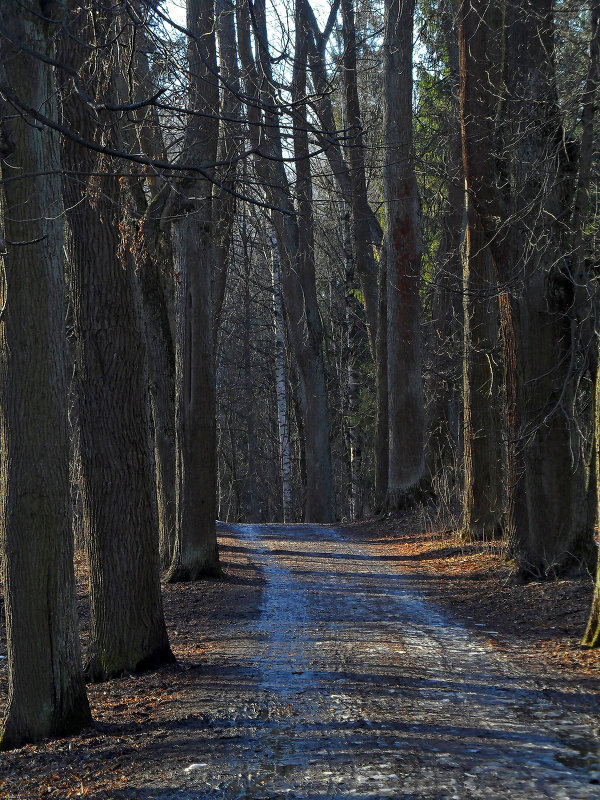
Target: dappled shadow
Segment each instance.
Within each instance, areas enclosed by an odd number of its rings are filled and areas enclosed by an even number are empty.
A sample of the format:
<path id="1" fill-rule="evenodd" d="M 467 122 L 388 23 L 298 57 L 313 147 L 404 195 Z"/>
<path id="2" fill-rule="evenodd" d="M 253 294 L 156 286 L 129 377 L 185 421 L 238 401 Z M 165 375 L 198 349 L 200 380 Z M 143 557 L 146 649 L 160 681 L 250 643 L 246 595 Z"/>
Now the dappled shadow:
<path id="1" fill-rule="evenodd" d="M 489 646 L 489 633 L 482 626 L 477 637 L 464 623 L 426 601 L 439 585 L 435 576 L 417 573 L 416 559 L 378 551 L 331 528 L 270 526 L 220 526 L 221 550 L 228 574 L 225 582 L 166 588 L 165 595 L 173 612 L 173 639 L 183 660 L 179 667 L 157 675 L 153 690 L 146 681 L 124 681 L 121 698 L 106 716 L 71 746 L 67 741 L 60 752 L 61 768 L 71 772 L 73 797 L 94 775 L 109 774 L 108 780 L 89 796 L 102 800 L 319 800 L 381 800 L 499 799 L 528 800 L 562 796 L 596 800 L 600 775 L 599 743 L 590 718 L 597 719 L 600 706 L 597 694 L 577 686 L 577 695 L 560 674 L 539 686 Z M 149 704 L 139 698 L 146 690 L 155 692 Z M 128 699 L 138 704 L 134 714 L 127 707 Z M 97 689 L 99 703 L 110 690 Z M 199 647 L 186 646 L 197 635 Z M 15 757 L 13 769 L 23 767 Z"/>

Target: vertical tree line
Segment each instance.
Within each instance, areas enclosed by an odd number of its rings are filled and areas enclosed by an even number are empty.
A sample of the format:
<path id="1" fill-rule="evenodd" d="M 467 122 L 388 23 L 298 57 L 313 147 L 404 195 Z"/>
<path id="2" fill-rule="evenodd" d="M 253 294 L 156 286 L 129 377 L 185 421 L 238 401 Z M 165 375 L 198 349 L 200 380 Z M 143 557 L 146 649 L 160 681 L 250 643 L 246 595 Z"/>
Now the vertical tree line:
<path id="1" fill-rule="evenodd" d="M 334 0 L 327 5 L 291 0 L 282 8 L 268 0 L 186 0 L 184 19 L 161 0 L 59 2 L 55 0 L 7 0 L 0 22 L 0 197 L 2 300 L 0 319 L 0 525 L 10 673 L 10 700 L 1 737 L 4 748 L 74 730 L 90 720 L 83 679 L 101 680 L 171 661 L 159 584 L 221 575 L 215 520 L 332 522 L 438 504 L 458 511 L 464 539 L 503 538 L 520 577 L 544 579 L 595 567 L 598 502 L 597 169 L 598 1 L 583 7 L 565 0 Z M 90 575 L 91 639 L 85 666 L 81 662 L 76 618 L 69 451 L 78 457 L 85 546 Z M 597 583 L 586 643 L 599 645 L 600 589 Z M 76 444 L 70 448 L 68 415 Z"/>

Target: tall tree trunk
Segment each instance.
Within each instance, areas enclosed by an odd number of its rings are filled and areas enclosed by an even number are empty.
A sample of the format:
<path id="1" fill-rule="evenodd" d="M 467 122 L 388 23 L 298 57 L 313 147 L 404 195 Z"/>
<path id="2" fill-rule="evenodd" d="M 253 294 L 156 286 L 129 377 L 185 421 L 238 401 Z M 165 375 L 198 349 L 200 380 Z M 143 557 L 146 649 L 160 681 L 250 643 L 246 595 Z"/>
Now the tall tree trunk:
<path id="1" fill-rule="evenodd" d="M 174 225 L 174 241 L 179 317 L 177 340 L 176 381 L 177 473 L 177 533 L 173 560 L 167 579 L 172 582 L 197 579 L 205 575 L 221 575 L 216 534 L 216 395 L 214 349 L 213 267 L 215 259 L 215 244 L 212 205 L 212 187 L 208 180 L 189 177 L 179 185 L 181 215 Z M 214 113 L 218 105 L 218 84 L 210 66 L 216 64 L 214 24 L 215 18 L 213 0 L 187 0 L 187 27 L 195 37 L 188 41 L 188 60 L 190 71 L 190 107 L 203 115 L 189 117 L 183 155 L 194 163 L 210 164 L 215 163 L 218 131 Z"/>
<path id="2" fill-rule="evenodd" d="M 571 225 L 576 247 L 576 266 L 580 269 L 585 266 L 586 245 L 591 245 L 581 234 L 585 225 L 589 203 L 589 188 L 593 158 L 593 149 L 596 108 L 596 98 L 600 73 L 600 0 L 591 0 L 590 5 L 591 28 L 590 57 L 587 77 L 583 95 L 583 111 L 582 116 L 583 130 L 580 154 L 578 180 Z M 598 496 L 600 489 L 598 478 L 600 439 L 600 374 L 597 358 L 594 366 L 595 372 L 594 443 L 593 468 L 590 472 L 591 494 L 596 491 L 595 506 L 589 516 L 590 522 L 597 523 L 600 504 Z M 589 621 L 583 640 L 584 644 L 593 647 L 600 647 L 600 554 L 597 558 L 596 578 Z"/>
<path id="3" fill-rule="evenodd" d="M 138 260 L 137 275 L 141 292 L 143 317 L 144 321 L 148 354 L 150 391 L 154 436 L 154 453 L 156 468 L 156 489 L 158 508 L 160 562 L 163 570 L 169 567 L 173 557 L 176 526 L 176 458 L 175 415 L 175 348 L 168 313 L 168 299 L 165 294 L 161 265 L 167 265 L 167 271 L 173 274 L 173 253 L 170 240 L 166 240 L 161 236 L 159 242 L 151 244 L 145 241 L 145 257 Z"/>
<path id="4" fill-rule="evenodd" d="M 572 151 L 565 141 L 557 94 L 554 57 L 554 8 L 552 0 L 516 0 L 507 4 L 506 19 L 507 37 L 505 79 L 508 100 L 504 125 L 507 166 L 511 189 L 508 249 L 511 259 L 512 293 L 515 310 L 516 400 L 518 428 L 515 432 L 523 478 L 512 481 L 514 507 L 523 511 L 510 529 L 511 541 L 522 574 L 541 578 L 579 567 L 593 551 L 593 523 L 589 518 L 587 501 L 591 463 L 583 432 L 590 424 L 580 399 L 591 394 L 588 377 L 593 333 L 587 322 L 593 315 L 588 276 L 575 272 L 561 220 L 573 200 Z"/>
<path id="5" fill-rule="evenodd" d="M 361 339 L 359 324 L 360 305 L 355 296 L 356 285 L 354 274 L 354 264 L 349 226 L 349 215 L 341 202 L 342 244 L 344 253 L 345 293 L 345 319 L 344 342 L 342 346 L 342 368 L 346 370 L 345 396 L 343 404 L 347 444 L 350 482 L 350 519 L 361 519 L 363 512 L 362 463 L 362 451 L 358 415 L 360 403 L 360 373 L 357 365 L 361 355 L 360 343 Z"/>
<path id="6" fill-rule="evenodd" d="M 388 326 L 387 305 L 387 255 L 385 247 L 381 249 L 379 267 L 379 283 L 378 322 L 376 348 L 376 401 L 375 446 L 375 510 L 378 514 L 384 507 L 387 495 L 388 485 L 389 463 L 388 379 L 388 371 L 387 330 Z"/>
<path id="7" fill-rule="evenodd" d="M 66 137 L 63 146 L 63 190 L 69 226 L 67 244 L 76 346 L 76 377 L 81 448 L 83 510 L 90 575 L 91 638 L 86 669 L 91 680 L 103 680 L 127 671 L 142 671 L 174 660 L 168 642 L 161 600 L 154 462 L 151 449 L 146 352 L 139 295 L 126 243 L 118 235 L 123 218 L 122 195 L 114 164 Z M 77 39 L 65 33 L 60 42 L 60 60 L 88 74 L 96 101 L 114 100 L 113 66 L 105 50 L 95 48 L 96 36 L 110 39 L 117 17 L 99 9 L 77 18 Z M 80 95 L 63 82 L 62 89 L 63 123 L 90 141 L 118 135 L 115 125 L 103 130 Z M 80 44 L 83 40 L 92 46 L 89 51 Z"/>
<path id="8" fill-rule="evenodd" d="M 552 0 L 507 3 L 504 22 L 506 35 L 504 78 L 507 99 L 503 113 L 498 115 L 494 75 L 500 65 L 498 38 L 487 32 L 499 29 L 502 4 L 461 4 L 461 95 L 467 183 L 485 248 L 493 255 L 500 284 L 505 373 L 506 416 L 508 449 L 508 533 L 512 551 L 523 576 L 547 577 L 580 564 L 592 550 L 592 526 L 590 519 L 590 479 L 594 472 L 593 460 L 580 432 L 587 427 L 586 412 L 579 409 L 591 368 L 590 359 L 591 334 L 584 321 L 591 318 L 591 297 L 587 280 L 574 274 L 565 246 L 564 218 L 573 194 L 570 144 L 565 145 L 557 96 L 554 60 L 554 24 Z M 496 188 L 497 145 L 493 128 L 495 118 L 502 119 L 503 150 L 502 196 Z"/>
<path id="9" fill-rule="evenodd" d="M 341 0 L 344 45 L 343 62 L 343 78 L 346 122 L 348 130 L 348 157 L 350 166 L 352 223 L 354 257 L 357 270 L 361 278 L 371 350 L 374 361 L 376 356 L 378 301 L 377 272 L 370 232 L 370 210 L 367 195 L 365 164 L 365 156 L 358 88 L 356 28 L 354 14 L 354 0 Z"/>
<path id="10" fill-rule="evenodd" d="M 338 1 L 333 3 L 325 31 L 321 32 L 309 2 L 305 0 L 297 4 L 312 35 L 308 40 L 310 71 L 316 95 L 311 99 L 311 105 L 317 115 L 321 128 L 313 134 L 324 150 L 344 201 L 353 209 L 353 246 L 367 313 L 371 349 L 376 371 L 376 393 L 377 415 L 375 441 L 375 508 L 381 509 L 385 501 L 388 487 L 389 453 L 388 417 L 386 261 L 382 244 L 383 233 L 378 220 L 368 202 L 360 110 L 357 85 L 356 39 L 353 0 L 345 0 L 342 8 L 344 21 L 344 84 L 347 121 L 353 132 L 348 165 L 344 159 L 337 132 L 330 90 L 331 81 L 327 73 L 325 50 L 327 39 L 337 12 Z M 379 266 L 375 261 L 374 247 L 379 252 Z"/>
<path id="11" fill-rule="evenodd" d="M 467 203 L 467 224 L 464 269 L 464 342 L 463 346 L 464 454 L 463 539 L 486 540 L 498 537 L 502 530 L 503 506 L 502 471 L 503 460 L 501 420 L 500 413 L 501 371 L 498 364 L 499 336 L 499 325 L 495 267 L 474 203 L 469 199 Z"/>
<path id="12" fill-rule="evenodd" d="M 74 734 L 91 720 L 83 679 L 76 608 L 69 471 L 63 235 L 59 146 L 55 133 L 41 129 L 25 115 L 16 117 L 13 108 L 0 99 L 0 151 L 3 187 L 0 209 L 4 224 L 0 232 L 3 281 L 3 309 L 0 318 L 0 533 L 8 654 L 9 682 L 8 704 L 0 733 L 0 748 L 7 749 L 48 737 Z M 3 5 L 0 35 L 0 92 L 6 97 L 5 87 L 28 106 L 56 118 L 55 89 L 52 68 L 39 58 L 30 58 L 9 42 L 4 32 L 52 58 L 51 23 L 44 19 L 40 2 L 25 9 L 15 0 Z"/>
<path id="13" fill-rule="evenodd" d="M 387 254 L 387 274 L 389 433 L 388 505 L 392 508 L 400 508 L 411 504 L 422 495 L 425 481 L 424 445 L 425 433 L 425 420 L 422 369 L 422 340 L 420 306 L 421 236 L 420 202 L 415 172 L 412 120 L 412 68 L 414 0 L 385 0 L 384 63 L 384 137 L 385 159 L 384 171 L 385 227 L 385 243 Z"/>
<path id="14" fill-rule="evenodd" d="M 246 408 L 247 458 L 248 470 L 246 487 L 249 494 L 248 513 L 249 521 L 255 523 L 260 521 L 260 514 L 258 498 L 256 454 L 256 442 L 254 408 L 254 393 L 252 379 L 252 357 L 251 344 L 253 335 L 250 281 L 251 262 L 248 244 L 248 238 L 245 217 L 242 222 L 241 234 L 243 254 L 244 282 L 244 324 L 243 347 L 244 386 Z"/>
<path id="15" fill-rule="evenodd" d="M 448 155 L 447 195 L 442 215 L 440 243 L 436 255 L 436 272 L 432 298 L 431 375 L 427 392 L 427 432 L 426 459 L 428 472 L 433 482 L 439 486 L 444 482 L 452 485 L 457 477 L 455 471 L 460 458 L 459 436 L 461 357 L 460 345 L 463 317 L 461 299 L 462 277 L 461 243 L 463 238 L 465 203 L 464 176 L 462 165 L 461 138 L 458 96 L 459 82 L 458 43 L 453 0 L 446 0 L 441 7 L 441 16 L 448 56 L 450 103 Z"/>
<path id="16" fill-rule="evenodd" d="M 598 552 L 594 588 L 592 599 L 590 615 L 582 643 L 591 647 L 600 647 L 600 554 Z M 595 413 L 594 444 L 596 471 L 594 488 L 600 494 L 600 486 L 597 476 L 597 466 L 600 460 L 600 371 L 596 368 L 595 403 Z M 600 508 L 600 499 L 597 493 L 596 503 Z"/>
<path id="17" fill-rule="evenodd" d="M 277 409 L 281 474 L 283 522 L 291 522 L 294 518 L 292 491 L 292 483 L 289 424 L 287 402 L 287 387 L 285 361 L 285 326 L 283 316 L 283 304 L 281 290 L 279 258 L 276 235 L 274 231 L 271 236 L 272 258 L 272 271 L 274 303 L 275 351 L 275 369 Z"/>
<path id="18" fill-rule="evenodd" d="M 307 113 L 305 101 L 307 86 L 307 32 L 302 23 L 301 15 L 297 12 L 294 69 L 292 81 L 292 100 L 297 104 L 293 137 L 296 175 L 297 235 L 297 266 L 300 277 L 306 323 L 301 322 L 302 330 L 296 320 L 291 332 L 294 338 L 307 335 L 307 343 L 313 358 L 307 359 L 304 353 L 302 369 L 303 381 L 303 402 L 305 417 L 305 432 L 307 452 L 307 488 L 305 521 L 331 522 L 335 517 L 333 490 L 333 479 L 329 438 L 328 409 L 325 369 L 322 347 L 323 329 L 317 300 L 314 247 L 313 191 L 307 127 Z"/>
<path id="19" fill-rule="evenodd" d="M 217 338 L 227 282 L 227 264 L 232 238 L 233 224 L 235 219 L 236 199 L 232 191 L 236 185 L 237 167 L 234 162 L 243 147 L 243 136 L 241 123 L 237 121 L 241 116 L 241 106 L 235 30 L 235 9 L 233 0 L 215 0 L 217 37 L 219 48 L 219 67 L 222 78 L 220 107 L 221 115 L 217 160 L 220 165 L 218 175 L 221 185 L 216 187 L 214 193 L 215 245 L 215 261 L 213 287 L 215 349 L 217 344 Z"/>
<path id="20" fill-rule="evenodd" d="M 250 39 L 250 16 L 247 2 L 238 6 L 238 44 L 248 95 L 261 98 L 265 125 L 261 128 L 258 108 L 248 107 L 252 146 L 267 154 L 267 159 L 258 158 L 255 162 L 270 204 L 285 213 L 274 212 L 272 221 L 277 234 L 283 293 L 289 329 L 300 381 L 306 462 L 306 487 L 305 522 L 331 522 L 335 517 L 325 370 L 322 349 L 322 327 L 317 303 L 312 245 L 310 201 L 307 196 L 310 186 L 310 166 L 303 152 L 307 149 L 305 104 L 301 102 L 295 116 L 296 128 L 294 138 L 295 156 L 301 169 L 309 172 L 299 175 L 298 216 L 294 208 L 284 163 L 280 128 L 274 95 L 264 0 L 259 0 L 253 5 L 258 68 L 254 61 Z M 302 70 L 305 74 L 305 44 L 303 44 Z M 304 38 L 305 32 L 300 23 L 296 29 Z M 306 221 L 306 226 L 300 225 L 299 216 Z M 295 75 L 296 85 L 300 76 Z"/>
<path id="21" fill-rule="evenodd" d="M 151 198 L 150 203 L 138 177 L 129 183 L 140 222 L 141 247 L 136 248 L 136 272 L 140 287 L 148 353 L 151 407 L 153 420 L 159 529 L 159 546 L 161 567 L 165 571 L 171 564 L 174 548 L 176 521 L 175 361 L 173 290 L 173 253 L 169 226 L 162 224 L 161 213 L 164 209 L 162 199 L 169 192 L 164 179 L 158 175 L 149 174 L 144 177 Z M 146 156 L 167 159 L 157 108 L 150 106 L 134 113 L 136 141 L 126 143 L 133 153 L 138 147 Z M 143 19 L 140 15 L 132 41 L 132 60 L 135 65 L 136 101 L 143 101 L 155 91 L 148 56 L 151 45 L 143 28 Z"/>
<path id="22" fill-rule="evenodd" d="M 495 353 L 498 331 L 496 307 L 497 279 L 504 269 L 497 259 L 507 257 L 490 243 L 501 234 L 495 229 L 503 212 L 497 190 L 495 154 L 500 72 L 498 62 L 502 42 L 500 4 L 481 0 L 470 2 L 462 1 L 459 8 L 460 93 L 464 170 L 468 196 L 465 264 L 464 411 L 465 484 L 463 534 L 465 538 L 493 538 L 501 529 L 503 513 L 501 432 L 498 400 L 500 389 Z M 514 358 L 514 329 L 510 300 L 504 291 L 501 299 L 506 395 L 506 424 L 514 418 L 513 386 Z M 508 432 L 508 481 L 515 481 L 514 441 Z"/>

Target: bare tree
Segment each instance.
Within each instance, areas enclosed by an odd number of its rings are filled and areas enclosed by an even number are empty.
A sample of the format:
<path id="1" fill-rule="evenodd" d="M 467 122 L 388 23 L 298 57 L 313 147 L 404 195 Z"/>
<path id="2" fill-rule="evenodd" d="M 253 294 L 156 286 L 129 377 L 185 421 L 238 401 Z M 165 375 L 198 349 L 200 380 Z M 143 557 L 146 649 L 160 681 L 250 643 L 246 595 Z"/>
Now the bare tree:
<path id="1" fill-rule="evenodd" d="M 422 368 L 422 341 L 420 303 L 421 248 L 421 211 L 415 171 L 412 120 L 412 77 L 414 0 L 385 0 L 384 62 L 384 136 L 385 158 L 384 170 L 385 226 L 385 243 L 387 259 L 387 349 L 389 403 L 389 451 L 388 506 L 398 508 L 408 505 L 422 492 L 425 475 L 424 449 L 425 425 Z"/>
<path id="2" fill-rule="evenodd" d="M 81 452 L 84 529 L 90 573 L 91 636 L 86 672 L 92 680 L 104 680 L 127 671 L 140 671 L 173 660 L 164 623 L 159 575 L 158 532 L 154 463 L 151 446 L 146 351 L 139 294 L 129 249 L 123 239 L 124 197 L 113 162 L 67 137 L 63 138 L 63 187 L 68 223 L 67 251 L 75 338 L 75 373 Z M 87 79 L 87 92 L 98 103 L 127 101 L 119 95 L 117 78 L 124 35 L 114 49 L 109 44 L 121 20 L 119 15 L 93 4 L 76 12 L 61 33 L 59 59 Z M 76 87 L 64 74 L 61 83 L 61 108 L 63 123 L 90 141 L 100 140 L 122 149 L 118 125 L 102 125 Z"/>
<path id="3" fill-rule="evenodd" d="M 191 175 L 178 183 L 176 208 L 179 215 L 173 226 L 178 305 L 176 404 L 177 452 L 177 531 L 173 561 L 167 576 L 169 581 L 195 580 L 205 575 L 221 575 L 216 535 L 216 457 L 213 274 L 215 247 L 212 187 L 210 180 Z M 218 87 L 216 69 L 215 15 L 213 0 L 187 0 L 188 57 L 189 71 L 189 107 L 195 112 L 187 119 L 183 158 L 194 163 L 212 165 L 217 160 L 218 122 L 214 112 L 218 107 Z M 209 165 L 207 172 L 208 179 L 215 173 Z"/>
<path id="4" fill-rule="evenodd" d="M 272 221 L 277 235 L 283 294 L 291 340 L 300 378 L 304 439 L 306 452 L 306 497 L 305 520 L 327 522 L 334 518 L 333 483 L 329 437 L 328 407 L 322 346 L 322 327 L 317 302 L 314 269 L 309 230 L 304 229 L 301 240 L 299 214 L 311 214 L 307 197 L 298 196 L 298 215 L 295 209 L 285 168 L 277 102 L 273 91 L 274 83 L 270 58 L 264 1 L 260 0 L 253 5 L 257 59 L 256 63 L 252 51 L 250 34 L 252 27 L 248 4 L 243 2 L 238 8 L 238 47 L 247 95 L 260 100 L 260 105 L 248 104 L 249 129 L 253 148 L 267 157 L 255 160 L 258 174 L 263 182 L 269 203 L 278 210 L 273 212 Z M 306 114 L 305 105 L 300 103 L 295 120 L 294 143 L 297 167 L 307 170 L 305 127 L 301 121 Z M 301 193 L 309 190 L 309 177 L 305 174 L 300 179 Z M 306 37 L 303 29 L 298 25 L 301 36 Z"/>
<path id="5" fill-rule="evenodd" d="M 497 293 L 497 267 L 490 245 L 486 220 L 492 216 L 490 209 L 496 184 L 495 163 L 495 123 L 500 71 L 498 67 L 499 42 L 501 38 L 501 18 L 498 5 L 485 0 L 480 3 L 463 2 L 460 6 L 461 107 L 463 139 L 463 155 L 467 196 L 467 224 L 464 269 L 464 457 L 464 502 L 463 537 L 477 539 L 495 538 L 501 531 L 504 509 L 503 487 L 502 424 L 500 413 L 501 373 L 499 363 L 499 323 Z"/>
<path id="6" fill-rule="evenodd" d="M 55 4 L 35 2 L 25 9 L 17 0 L 9 0 L 3 6 L 0 30 L 0 150 L 2 177 L 0 204 L 3 295 L 0 323 L 0 420 L 2 425 L 0 508 L 0 532 L 8 650 L 9 698 L 0 736 L 0 748 L 6 749 L 51 736 L 74 734 L 91 720 L 83 679 L 75 601 L 69 469 L 63 231 L 60 180 L 60 149 L 57 135 L 41 128 L 11 106 L 10 93 L 15 93 L 28 105 L 57 114 L 53 70 L 46 61 L 26 55 L 21 45 L 31 47 L 48 59 L 53 56 L 52 35 Z"/>

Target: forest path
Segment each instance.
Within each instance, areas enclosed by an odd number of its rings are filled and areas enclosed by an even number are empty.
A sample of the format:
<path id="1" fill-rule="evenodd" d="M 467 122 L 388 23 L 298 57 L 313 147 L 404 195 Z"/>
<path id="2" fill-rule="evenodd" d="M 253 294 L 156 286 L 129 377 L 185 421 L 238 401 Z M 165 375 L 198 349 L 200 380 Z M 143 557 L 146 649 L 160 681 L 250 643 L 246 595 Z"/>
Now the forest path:
<path id="1" fill-rule="evenodd" d="M 197 761 L 189 760 L 177 788 L 145 795 L 160 798 L 354 798 L 431 798 L 449 800 L 456 798 L 600 798 L 600 746 L 590 703 L 538 687 L 493 650 L 489 641 L 466 630 L 458 621 L 440 613 L 412 592 L 405 578 L 395 569 L 393 557 L 379 557 L 373 546 L 351 540 L 343 531 L 319 526 L 227 525 L 227 547 L 247 550 L 266 578 L 259 615 L 242 631 L 229 631 L 229 646 L 234 650 L 242 644 L 252 660 L 233 682 L 235 694 L 220 699 L 229 712 L 211 721 L 211 741 L 197 742 Z"/>

